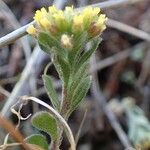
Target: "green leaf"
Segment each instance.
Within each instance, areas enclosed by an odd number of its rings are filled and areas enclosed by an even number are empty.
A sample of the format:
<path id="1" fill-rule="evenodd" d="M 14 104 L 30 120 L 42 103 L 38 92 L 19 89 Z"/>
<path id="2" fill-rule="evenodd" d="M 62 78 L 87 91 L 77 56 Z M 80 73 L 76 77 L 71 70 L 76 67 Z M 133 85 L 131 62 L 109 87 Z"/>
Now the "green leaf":
<path id="1" fill-rule="evenodd" d="M 56 140 L 57 138 L 58 133 L 57 132 L 57 125 L 56 121 L 51 114 L 45 111 L 43 111 L 36 113 L 32 118 L 32 125 L 36 128 L 49 134 L 53 140 Z"/>
<path id="2" fill-rule="evenodd" d="M 45 88 L 50 99 L 54 107 L 57 111 L 60 109 L 60 102 L 57 96 L 57 94 L 55 88 L 54 88 L 52 80 L 50 76 L 46 75 L 42 75 L 42 76 L 44 83 Z"/>
<path id="3" fill-rule="evenodd" d="M 82 51 L 86 44 L 88 40 L 87 36 L 88 38 L 88 36 L 87 32 L 84 32 L 80 34 L 74 36 L 74 46 L 73 50 L 69 52 L 68 59 L 71 65 L 73 65 L 73 64 Z"/>
<path id="4" fill-rule="evenodd" d="M 62 79 L 64 86 L 67 86 L 69 80 L 70 74 L 70 66 L 67 61 L 62 58 L 63 57 L 57 56 L 57 59 L 56 60 L 58 64 L 60 69 L 61 69 L 61 73 L 63 73 L 59 75 L 63 77 L 59 77 L 61 78 L 62 78 Z"/>
<path id="5" fill-rule="evenodd" d="M 40 46 L 42 50 L 49 54 L 50 54 L 51 50 L 52 47 L 50 43 L 51 43 L 51 41 L 48 34 L 41 32 L 40 34 L 39 32 L 38 39 L 39 46 Z"/>
<path id="6" fill-rule="evenodd" d="M 90 87 L 91 81 L 91 77 L 89 76 L 83 79 L 82 80 L 79 85 L 78 85 L 74 91 L 73 95 L 72 96 L 71 103 L 72 101 L 71 107 L 71 111 L 70 109 L 71 112 L 75 110 L 79 105 L 83 99 L 86 95 L 86 94 L 88 91 Z"/>
<path id="7" fill-rule="evenodd" d="M 52 36 L 46 33 L 42 32 L 40 32 L 38 36 L 38 40 L 41 44 L 46 46 L 49 47 L 53 47 L 58 44 L 57 40 Z"/>
<path id="8" fill-rule="evenodd" d="M 80 58 L 79 62 L 78 62 L 76 67 L 79 67 L 87 61 L 95 51 L 98 47 L 98 46 L 100 43 L 102 39 L 99 37 L 92 39 L 91 43 L 92 45 L 91 44 L 91 49 L 83 53 L 83 54 Z"/>
<path id="9" fill-rule="evenodd" d="M 50 49 L 47 45 L 43 45 L 43 44 L 39 42 L 39 46 L 41 49 L 42 50 L 48 54 L 50 54 L 51 48 Z"/>
<path id="10" fill-rule="evenodd" d="M 72 48 L 76 51 L 81 51 L 84 47 L 86 44 L 88 40 L 88 33 L 86 32 L 82 32 L 84 33 L 81 33 L 77 35 L 74 36 L 74 48 Z"/>
<path id="11" fill-rule="evenodd" d="M 86 62 L 85 64 L 81 66 L 77 72 L 74 72 L 74 73 L 71 78 L 70 80 L 71 80 L 69 84 L 69 91 L 68 91 L 71 97 L 72 97 L 72 94 L 73 92 L 80 83 L 81 83 L 82 79 L 84 79 L 87 75 L 87 68 L 88 64 Z"/>
<path id="12" fill-rule="evenodd" d="M 52 48 L 56 50 L 54 51 L 60 55 L 65 56 L 66 54 L 66 53 L 65 49 L 62 48 L 58 39 L 57 39 L 51 35 L 43 32 L 40 32 L 38 36 L 38 41 L 40 46 L 42 46 L 41 49 L 42 47 L 44 51 L 48 53 L 50 53 L 50 50 L 52 53 Z"/>
<path id="13" fill-rule="evenodd" d="M 34 144 L 39 146 L 40 147 L 44 150 L 48 150 L 48 144 L 46 139 L 43 135 L 37 134 L 33 134 L 35 135 L 32 135 L 26 138 L 25 141 L 30 144 Z"/>

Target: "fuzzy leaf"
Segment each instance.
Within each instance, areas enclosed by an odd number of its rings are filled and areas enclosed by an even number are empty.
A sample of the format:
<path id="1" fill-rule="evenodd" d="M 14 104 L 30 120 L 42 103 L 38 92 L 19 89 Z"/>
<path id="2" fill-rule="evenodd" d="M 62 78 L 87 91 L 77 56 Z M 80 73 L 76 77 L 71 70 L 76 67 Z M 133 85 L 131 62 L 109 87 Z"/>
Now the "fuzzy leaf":
<path id="1" fill-rule="evenodd" d="M 55 48 L 55 52 L 59 54 L 60 55 L 65 56 L 66 55 L 65 51 L 61 46 L 59 40 L 49 34 L 42 32 L 40 32 L 38 36 L 38 40 L 39 44 L 43 50 L 49 54 L 50 52 L 48 50 L 49 47 L 49 50 L 52 50 L 53 46 Z"/>
<path id="2" fill-rule="evenodd" d="M 76 67 L 80 66 L 86 62 L 95 51 L 98 47 L 98 46 L 100 43 L 102 39 L 98 37 L 96 38 L 95 38 L 91 41 L 91 45 L 92 43 L 91 49 L 83 53 L 83 54 L 80 58 L 79 62 L 78 62 Z"/>
<path id="3" fill-rule="evenodd" d="M 25 140 L 27 143 L 36 145 L 40 147 L 44 150 L 48 150 L 48 144 L 45 137 L 43 135 L 37 134 L 33 134 L 35 135 L 32 135 L 26 138 Z"/>
<path id="4" fill-rule="evenodd" d="M 78 56 L 82 51 L 82 50 L 86 44 L 87 42 L 87 32 L 83 32 L 85 33 L 79 34 L 74 36 L 74 46 L 73 50 L 69 52 L 68 58 L 71 65 L 73 65 L 73 64 L 77 58 Z"/>
<path id="5" fill-rule="evenodd" d="M 39 42 L 39 46 L 41 49 L 42 50 L 48 54 L 50 54 L 51 48 L 46 45 L 43 45 L 43 44 Z"/>
<path id="6" fill-rule="evenodd" d="M 28 144 L 26 145 L 30 148 L 28 149 L 35 150 L 44 150 L 44 149 L 37 145 L 33 144 Z"/>
<path id="7" fill-rule="evenodd" d="M 72 92 L 73 94 L 74 88 L 75 90 L 77 86 L 81 83 L 82 79 L 86 77 L 87 75 L 87 63 L 85 63 L 85 64 L 81 66 L 77 72 L 74 72 L 74 73 L 71 78 L 70 80 L 71 80 L 69 84 L 69 91 L 71 98 L 72 96 Z"/>
<path id="8" fill-rule="evenodd" d="M 46 33 L 42 32 L 40 32 L 38 36 L 38 41 L 43 45 L 45 45 L 49 47 L 53 47 L 56 43 L 57 46 L 57 40 L 53 37 Z"/>
<path id="9" fill-rule="evenodd" d="M 57 96 L 57 94 L 55 88 L 54 88 L 52 80 L 50 76 L 46 75 L 42 75 L 43 81 L 44 81 L 44 85 L 46 89 L 48 95 L 53 105 L 56 110 L 59 110 L 60 106 L 60 102 Z"/>
<path id="10" fill-rule="evenodd" d="M 59 78 L 63 78 L 62 79 L 64 83 L 62 83 L 66 86 L 68 83 L 70 75 L 70 67 L 67 61 L 66 61 L 62 58 L 63 57 L 57 56 L 57 61 L 61 70 L 62 75 L 61 73 L 62 77 Z"/>
<path id="11" fill-rule="evenodd" d="M 91 77 L 89 76 L 83 79 L 82 80 L 75 90 L 72 96 L 72 101 L 71 99 L 72 103 L 71 108 L 72 106 L 71 111 L 71 112 L 75 110 L 79 105 L 83 99 L 86 95 L 86 94 L 88 91 L 90 87 L 91 81 Z"/>
<path id="12" fill-rule="evenodd" d="M 50 54 L 51 48 L 51 43 L 50 45 L 51 41 L 49 38 L 48 34 L 41 32 L 40 34 L 39 32 L 38 41 L 39 45 L 42 50 L 49 54 Z"/>
<path id="13" fill-rule="evenodd" d="M 56 121 L 51 115 L 51 114 L 45 111 L 43 111 L 36 113 L 32 118 L 32 125 L 38 129 L 45 132 L 49 134 L 53 140 L 56 140 L 57 138 L 57 125 Z"/>
<path id="14" fill-rule="evenodd" d="M 74 45 L 75 46 L 74 49 L 75 51 L 79 51 L 83 49 L 88 40 L 88 36 L 87 32 L 83 32 L 83 33 L 78 34 L 80 35 L 75 35 L 74 38 L 74 42 L 75 40 Z"/>

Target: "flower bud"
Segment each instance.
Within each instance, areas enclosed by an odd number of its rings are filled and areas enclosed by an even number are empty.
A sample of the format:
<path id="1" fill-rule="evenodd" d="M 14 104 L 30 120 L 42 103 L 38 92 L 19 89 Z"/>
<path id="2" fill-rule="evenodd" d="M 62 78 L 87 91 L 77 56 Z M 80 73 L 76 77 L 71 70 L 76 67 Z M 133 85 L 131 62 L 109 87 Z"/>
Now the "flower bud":
<path id="1" fill-rule="evenodd" d="M 58 11 L 56 7 L 53 5 L 54 6 L 50 6 L 48 9 L 50 13 L 56 13 Z"/>
<path id="2" fill-rule="evenodd" d="M 90 36 L 93 37 L 101 34 L 106 28 L 106 24 L 105 23 L 107 19 L 105 15 L 101 14 L 103 15 L 101 15 L 98 17 L 98 21 L 96 22 L 91 23 L 91 24 L 88 31 Z"/>
<path id="3" fill-rule="evenodd" d="M 83 30 L 83 16 L 81 15 L 77 15 L 79 16 L 75 16 L 73 19 L 73 24 L 72 28 L 73 32 L 79 32 Z"/>
<path id="4" fill-rule="evenodd" d="M 63 34 L 61 37 L 61 44 L 63 48 L 66 48 L 71 49 L 73 47 L 71 37 L 67 36 L 69 35 Z"/>
<path id="5" fill-rule="evenodd" d="M 48 19 L 46 18 L 44 18 L 40 20 L 40 24 L 46 29 L 48 29 L 50 27 L 50 23 Z"/>
<path id="6" fill-rule="evenodd" d="M 37 32 L 36 31 L 35 27 L 32 25 L 30 25 L 27 29 L 26 31 L 29 33 L 27 34 L 36 35 Z"/>

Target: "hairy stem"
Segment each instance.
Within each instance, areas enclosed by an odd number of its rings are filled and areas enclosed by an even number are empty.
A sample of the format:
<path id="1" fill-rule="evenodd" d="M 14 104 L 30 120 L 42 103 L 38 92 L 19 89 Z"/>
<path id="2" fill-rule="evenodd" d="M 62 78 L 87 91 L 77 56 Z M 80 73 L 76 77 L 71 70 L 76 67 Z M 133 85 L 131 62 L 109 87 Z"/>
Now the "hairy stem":
<path id="1" fill-rule="evenodd" d="M 68 108 L 69 104 L 68 106 L 68 102 L 67 98 L 68 100 L 67 96 L 68 98 L 66 87 L 63 87 L 62 94 L 62 99 L 60 111 L 61 116 L 67 121 L 68 120 L 68 116 L 66 115 L 67 113 Z M 51 149 L 54 150 L 60 150 L 60 148 L 59 148 L 62 142 L 63 137 L 63 133 L 64 129 L 61 125 L 59 128 L 59 132 L 58 130 L 59 134 L 57 140 L 52 142 L 51 145 Z"/>
<path id="2" fill-rule="evenodd" d="M 57 140 L 51 145 L 54 146 L 55 149 L 52 150 L 59 150 L 59 147 L 61 143 L 62 140 L 62 137 L 63 129 L 65 129 L 67 137 L 69 141 L 71 146 L 71 150 L 76 150 L 76 146 L 74 138 L 71 130 L 64 118 L 55 110 L 50 106 L 44 102 L 39 99 L 34 97 L 23 96 L 22 95 L 21 100 L 25 102 L 31 100 L 39 104 L 40 104 L 45 107 L 48 108 L 50 113 L 54 116 L 61 126 L 59 129 L 60 133 L 59 131 L 60 134 Z M 59 142 L 58 146 L 56 144 L 56 147 L 55 148 L 55 143 L 57 144 L 57 142 Z"/>
<path id="3" fill-rule="evenodd" d="M 58 137 L 56 141 L 52 141 L 51 146 L 51 150 L 60 150 L 60 146 L 62 142 L 62 138 L 63 140 L 62 136 L 64 128 L 62 127 L 60 127 L 58 133 L 59 131 L 59 133 Z"/>

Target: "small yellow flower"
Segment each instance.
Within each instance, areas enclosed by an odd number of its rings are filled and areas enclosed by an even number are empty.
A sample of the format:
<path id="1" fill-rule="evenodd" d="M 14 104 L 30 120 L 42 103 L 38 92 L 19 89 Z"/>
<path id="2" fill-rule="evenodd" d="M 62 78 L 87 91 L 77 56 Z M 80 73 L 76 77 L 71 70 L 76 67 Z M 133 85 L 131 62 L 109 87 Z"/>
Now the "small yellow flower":
<path id="1" fill-rule="evenodd" d="M 83 16 L 81 15 L 77 15 L 79 16 L 74 16 L 73 21 L 73 30 L 74 32 L 78 31 L 82 31 L 83 29 Z"/>
<path id="2" fill-rule="evenodd" d="M 61 43 L 62 47 L 71 49 L 72 48 L 72 44 L 71 37 L 67 36 L 69 35 L 63 34 L 61 37 Z"/>
<path id="3" fill-rule="evenodd" d="M 61 26 L 62 21 L 66 20 L 65 19 L 64 15 L 62 11 L 60 11 L 58 12 L 53 15 L 55 23 L 59 26 L 60 24 Z"/>
<path id="4" fill-rule="evenodd" d="M 99 27 L 103 27 L 101 26 L 105 25 L 106 19 L 107 21 L 106 15 L 102 14 L 99 16 L 97 23 L 96 21 L 96 26 Z"/>
<path id="5" fill-rule="evenodd" d="M 51 5 L 48 9 L 50 13 L 56 13 L 58 10 L 54 5 L 52 7 Z"/>
<path id="6" fill-rule="evenodd" d="M 93 13 L 92 11 L 93 16 L 96 15 L 98 15 L 100 12 L 100 8 L 96 7 L 97 8 L 93 8 Z"/>
<path id="7" fill-rule="evenodd" d="M 83 16 L 86 18 L 90 17 L 93 11 L 91 6 L 87 7 L 83 10 Z"/>
<path id="8" fill-rule="evenodd" d="M 50 23 L 48 19 L 46 18 L 44 18 L 40 20 L 40 24 L 45 28 L 48 29 L 50 27 Z"/>
<path id="9" fill-rule="evenodd" d="M 107 19 L 106 15 L 102 14 L 101 14 L 98 19 L 98 20 L 95 25 L 95 26 L 101 30 L 102 33 L 106 28 L 106 23 L 104 23 L 108 20 Z"/>
<path id="10" fill-rule="evenodd" d="M 42 16 L 45 16 L 49 13 L 47 11 L 44 7 L 42 8 L 41 9 Z"/>
<path id="11" fill-rule="evenodd" d="M 93 22 L 90 27 L 89 30 L 90 36 L 93 37 L 98 35 L 102 33 L 106 28 L 106 23 L 105 25 L 106 19 L 107 21 L 106 15 L 101 14 L 98 18 L 97 22 Z"/>
<path id="12" fill-rule="evenodd" d="M 69 7 L 65 7 L 65 8 L 64 12 L 69 15 L 70 14 L 72 14 L 74 12 L 73 7 L 73 6 Z"/>
<path id="13" fill-rule="evenodd" d="M 34 26 L 32 25 L 31 25 L 27 28 L 26 32 L 27 30 L 28 34 L 35 35 L 36 35 L 36 30 Z"/>
<path id="14" fill-rule="evenodd" d="M 34 17 L 34 20 L 39 23 L 42 17 L 42 14 L 40 10 L 37 10 Z"/>
<path id="15" fill-rule="evenodd" d="M 84 19 L 84 22 L 86 25 L 87 23 L 89 24 L 91 22 L 92 7 L 88 7 L 84 9 L 83 12 L 81 14 L 83 16 Z M 89 23 L 88 23 L 89 22 Z"/>

